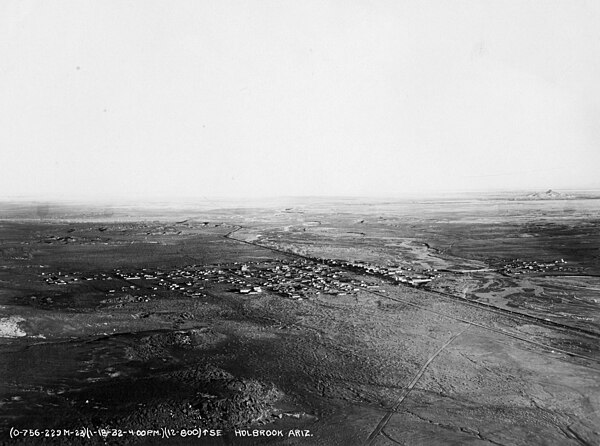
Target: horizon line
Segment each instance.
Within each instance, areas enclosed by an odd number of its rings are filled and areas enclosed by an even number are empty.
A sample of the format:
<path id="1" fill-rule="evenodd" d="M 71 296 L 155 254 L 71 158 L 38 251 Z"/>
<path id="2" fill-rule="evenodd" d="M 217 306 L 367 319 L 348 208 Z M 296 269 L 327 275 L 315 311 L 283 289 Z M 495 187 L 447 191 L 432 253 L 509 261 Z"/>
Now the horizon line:
<path id="1" fill-rule="evenodd" d="M 483 196 L 531 193 L 541 193 L 551 191 L 561 193 L 600 194 L 600 188 L 562 188 L 558 189 L 548 188 L 521 188 L 519 189 L 475 190 L 462 190 L 432 191 L 421 193 L 410 192 L 399 194 L 304 194 L 260 195 L 253 196 L 245 195 L 188 195 L 180 194 L 158 195 L 143 195 L 139 196 L 109 195 L 105 196 L 95 195 L 72 195 L 68 196 L 22 195 L 0 196 L 0 202 L 53 202 L 58 203 L 81 202 L 113 202 L 117 203 L 146 202 L 160 202 L 171 201 L 175 202 L 188 201 L 202 201 L 206 202 L 217 201 L 236 201 L 240 200 L 253 201 L 296 199 L 370 199 L 374 200 L 407 199 L 423 199 L 448 198 L 464 196 Z"/>

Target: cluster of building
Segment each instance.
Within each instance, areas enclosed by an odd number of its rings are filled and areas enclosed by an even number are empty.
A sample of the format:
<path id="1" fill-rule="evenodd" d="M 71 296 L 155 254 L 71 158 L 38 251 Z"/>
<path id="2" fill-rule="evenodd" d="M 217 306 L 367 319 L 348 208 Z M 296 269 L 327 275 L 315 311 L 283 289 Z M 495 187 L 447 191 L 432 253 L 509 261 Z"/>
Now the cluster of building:
<path id="1" fill-rule="evenodd" d="M 362 290 L 385 292 L 379 285 L 363 279 L 367 276 L 373 276 L 395 283 L 403 283 L 415 286 L 429 282 L 434 276 L 430 273 L 418 273 L 409 268 L 385 267 L 364 263 L 325 259 L 297 258 L 289 260 L 274 260 L 255 262 L 208 265 L 190 265 L 172 270 L 167 270 L 143 268 L 135 270 L 116 269 L 109 273 L 84 274 L 80 273 L 45 272 L 41 273 L 47 284 L 64 285 L 89 281 L 111 281 L 109 286 L 104 285 L 107 294 L 122 293 L 151 293 L 151 297 L 168 292 L 173 292 L 194 298 L 206 296 L 205 288 L 209 285 L 219 284 L 228 285 L 227 291 L 248 295 L 258 294 L 264 291 L 273 292 L 285 297 L 296 299 L 308 298 L 321 294 L 340 296 L 354 294 Z"/>
<path id="2" fill-rule="evenodd" d="M 352 278 L 346 273 L 323 262 L 317 262 L 302 258 L 289 261 L 274 261 L 249 263 L 241 265 L 238 270 L 228 270 L 236 277 L 243 282 L 237 282 L 242 286 L 238 291 L 243 294 L 262 291 L 263 288 L 269 291 L 277 293 L 285 297 L 298 299 L 323 294 L 342 296 L 355 293 L 365 288 L 376 289 L 377 285 Z"/>
<path id="3" fill-rule="evenodd" d="M 567 263 L 564 259 L 556 260 L 552 262 L 541 262 L 518 259 L 518 258 L 503 263 L 500 269 L 501 272 L 508 274 L 526 274 L 535 273 L 575 271 L 579 268 L 567 266 Z"/>
<path id="4" fill-rule="evenodd" d="M 82 280 L 79 273 L 65 273 L 58 271 L 60 272 L 49 273 L 51 272 L 42 272 L 41 275 L 43 279 L 47 284 L 56 285 L 66 285 L 72 283 L 78 282 L 78 281 Z"/>
<path id="5" fill-rule="evenodd" d="M 149 289 L 153 291 L 174 291 L 192 297 L 201 297 L 205 296 L 203 283 L 220 276 L 217 268 L 197 268 L 187 267 L 170 271 L 152 270 L 145 268 L 135 272 L 125 271 L 118 269 L 113 272 L 114 276 L 119 279 L 128 283 L 130 287 L 135 287 L 143 289 Z"/>
<path id="6" fill-rule="evenodd" d="M 393 282 L 406 284 L 414 286 L 422 285 L 431 281 L 438 275 L 436 270 L 427 270 L 419 272 L 410 267 L 392 266 L 384 266 L 374 265 L 364 262 L 348 261 L 332 260 L 326 259 L 322 261 L 330 265 L 337 266 L 362 274 L 376 276 Z"/>

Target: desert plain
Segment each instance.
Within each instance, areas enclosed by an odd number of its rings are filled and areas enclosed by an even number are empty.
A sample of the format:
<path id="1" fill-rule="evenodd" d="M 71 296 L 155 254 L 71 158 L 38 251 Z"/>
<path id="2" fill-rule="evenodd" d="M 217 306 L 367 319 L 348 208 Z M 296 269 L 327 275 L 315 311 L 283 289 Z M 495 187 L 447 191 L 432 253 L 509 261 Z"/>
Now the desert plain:
<path id="1" fill-rule="evenodd" d="M 594 196 L 487 196 L 429 200 L 350 198 L 279 199 L 254 201 L 107 204 L 10 202 L 0 203 L 0 442 L 4 444 L 136 444 L 435 445 L 600 445 L 600 200 Z"/>

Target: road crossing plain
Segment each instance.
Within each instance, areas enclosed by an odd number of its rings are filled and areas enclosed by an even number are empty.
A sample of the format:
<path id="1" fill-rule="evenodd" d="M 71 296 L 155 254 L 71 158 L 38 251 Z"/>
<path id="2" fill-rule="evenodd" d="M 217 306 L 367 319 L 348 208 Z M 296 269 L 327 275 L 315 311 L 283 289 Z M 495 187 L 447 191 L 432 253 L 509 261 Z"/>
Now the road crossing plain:
<path id="1" fill-rule="evenodd" d="M 107 427 L 135 432 L 147 429 L 222 430 L 223 435 L 201 438 L 205 444 L 364 444 L 381 445 L 516 444 L 565 445 L 600 444 L 600 338 L 600 200 L 517 201 L 497 198 L 424 201 L 348 199 L 283 200 L 212 207 L 194 205 L 97 207 L 79 204 L 4 204 L 0 228 L 0 428 L 4 441 L 42 444 L 198 444 L 198 438 L 175 436 L 167 438 L 126 434 L 120 437 L 44 437 L 45 431 L 87 428 L 94 432 Z M 238 437 L 235 430 L 301 432 L 302 436 Z M 10 433 L 37 429 L 42 434 L 9 439 Z"/>

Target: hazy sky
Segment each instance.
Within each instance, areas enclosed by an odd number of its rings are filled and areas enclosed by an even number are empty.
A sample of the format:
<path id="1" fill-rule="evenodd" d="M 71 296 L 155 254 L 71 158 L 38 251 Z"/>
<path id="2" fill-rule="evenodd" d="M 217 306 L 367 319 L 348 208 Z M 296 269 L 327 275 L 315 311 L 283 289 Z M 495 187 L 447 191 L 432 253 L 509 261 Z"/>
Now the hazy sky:
<path id="1" fill-rule="evenodd" d="M 412 0 L 368 1 L 246 0 L 138 1 L 53 1 L 1 0 L 0 5 L 0 196 L 67 197 L 104 197 L 312 195 L 388 195 L 451 190 L 600 188 L 600 4 L 597 0 L 433 1 Z"/>

